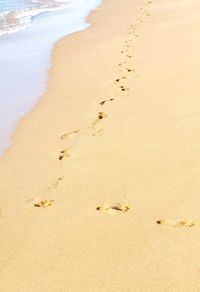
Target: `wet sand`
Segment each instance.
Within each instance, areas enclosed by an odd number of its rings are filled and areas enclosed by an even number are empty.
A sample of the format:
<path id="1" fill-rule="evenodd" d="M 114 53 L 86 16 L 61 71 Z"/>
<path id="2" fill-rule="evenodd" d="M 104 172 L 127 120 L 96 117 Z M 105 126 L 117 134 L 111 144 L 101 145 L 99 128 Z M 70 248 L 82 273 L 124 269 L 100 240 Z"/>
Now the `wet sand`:
<path id="1" fill-rule="evenodd" d="M 50 292 L 59 291 L 100 291 L 153 291 L 199 291 L 199 255 L 200 209 L 199 205 L 200 165 L 199 147 L 200 141 L 199 102 L 200 40 L 199 32 L 200 24 L 199 12 L 200 4 L 197 0 L 170 0 L 130 1 L 107 0 L 89 17 L 93 25 L 88 30 L 66 37 L 57 44 L 53 56 L 53 65 L 49 73 L 48 91 L 33 111 L 20 124 L 14 138 L 15 143 L 0 160 L 0 215 L 1 243 L 0 260 L 1 264 L 0 287 L 3 292 L 18 291 Z"/>

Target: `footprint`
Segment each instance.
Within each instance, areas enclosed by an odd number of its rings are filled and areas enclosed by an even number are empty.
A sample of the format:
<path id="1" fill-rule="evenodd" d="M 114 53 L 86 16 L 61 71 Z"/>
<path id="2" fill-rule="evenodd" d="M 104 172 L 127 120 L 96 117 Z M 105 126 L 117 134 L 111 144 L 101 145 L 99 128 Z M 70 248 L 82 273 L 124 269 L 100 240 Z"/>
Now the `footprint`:
<path id="1" fill-rule="evenodd" d="M 104 130 L 103 129 L 103 128 L 100 129 L 96 131 L 96 132 L 91 135 L 95 136 L 97 135 L 101 136 L 102 135 Z"/>
<path id="2" fill-rule="evenodd" d="M 103 105 L 108 102 L 114 101 L 114 98 L 109 98 L 111 99 L 101 101 L 100 104 L 101 105 Z"/>
<path id="3" fill-rule="evenodd" d="M 124 76 L 115 80 L 116 82 L 120 82 L 120 80 L 125 79 L 127 78 Z"/>
<path id="4" fill-rule="evenodd" d="M 127 71 L 130 72 L 134 72 L 134 69 L 130 68 L 126 68 Z"/>
<path id="5" fill-rule="evenodd" d="M 179 221 L 175 223 L 172 223 L 171 221 L 164 219 L 160 220 L 159 219 L 156 223 L 160 225 L 168 225 L 172 227 L 192 227 L 196 226 L 200 224 L 200 221 L 184 220 Z"/>
<path id="6" fill-rule="evenodd" d="M 160 225 L 171 225 L 171 222 L 165 219 L 160 219 L 162 220 L 157 220 L 156 223 Z"/>
<path id="7" fill-rule="evenodd" d="M 133 56 L 131 55 L 126 55 L 127 58 L 133 58 Z"/>
<path id="8" fill-rule="evenodd" d="M 98 115 L 97 120 L 101 120 L 108 117 L 108 114 L 103 112 L 99 112 Z"/>
<path id="9" fill-rule="evenodd" d="M 122 65 L 128 63 L 125 61 L 123 62 L 118 64 L 118 66 L 124 66 Z"/>
<path id="10" fill-rule="evenodd" d="M 80 130 L 75 130 L 68 133 L 64 133 L 63 136 L 62 134 L 60 138 L 63 139 L 65 139 L 71 136 L 73 136 L 73 135 L 78 133 L 82 131 Z"/>
<path id="11" fill-rule="evenodd" d="M 132 208 L 128 205 L 123 203 L 117 203 L 112 205 L 108 205 L 98 206 L 96 209 L 96 210 L 104 212 L 113 213 L 118 212 L 116 211 L 122 212 L 126 212 L 130 210 Z"/>
<path id="12" fill-rule="evenodd" d="M 128 91 L 129 89 L 129 88 L 124 86 L 120 86 L 122 92 L 123 91 Z"/>
<path id="13" fill-rule="evenodd" d="M 99 121 L 103 119 L 108 117 L 108 114 L 104 112 L 99 112 L 97 115 L 96 119 L 94 120 L 91 126 L 93 129 Z"/>
<path id="14" fill-rule="evenodd" d="M 68 151 L 66 150 L 62 150 L 60 151 L 59 160 L 63 160 L 63 158 L 71 157 L 70 156 L 70 155 Z"/>
<path id="15" fill-rule="evenodd" d="M 54 191 L 59 185 L 60 183 L 63 179 L 62 175 L 61 177 L 60 177 L 53 183 L 52 184 L 52 185 L 47 188 L 46 192 L 47 194 Z"/>
<path id="16" fill-rule="evenodd" d="M 196 221 L 182 220 L 184 221 L 179 221 L 176 226 L 179 227 L 193 227 L 200 224 L 200 221 Z"/>
<path id="17" fill-rule="evenodd" d="M 49 207 L 53 204 L 54 200 L 44 200 L 37 203 L 34 203 L 35 208 L 36 207 L 40 207 L 44 208 Z"/>

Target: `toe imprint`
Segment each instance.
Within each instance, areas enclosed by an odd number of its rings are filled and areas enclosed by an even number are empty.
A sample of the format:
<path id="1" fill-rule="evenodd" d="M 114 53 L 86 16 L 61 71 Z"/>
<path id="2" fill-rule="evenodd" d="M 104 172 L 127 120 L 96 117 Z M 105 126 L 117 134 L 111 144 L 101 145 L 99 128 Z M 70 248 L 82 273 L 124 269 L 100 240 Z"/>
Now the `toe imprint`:
<path id="1" fill-rule="evenodd" d="M 128 91 L 129 89 L 129 88 L 124 86 L 120 86 L 122 92 L 123 91 Z"/>
<path id="2" fill-rule="evenodd" d="M 175 223 L 174 223 L 170 221 L 165 219 L 160 219 L 162 220 L 158 220 L 157 223 L 157 224 L 162 225 L 168 225 L 172 227 L 192 227 L 196 226 L 200 224 L 200 221 L 199 221 L 183 220 L 179 221 Z"/>
<path id="3" fill-rule="evenodd" d="M 64 158 L 70 157 L 70 155 L 67 150 L 62 150 L 60 151 L 59 160 L 62 160 Z"/>
<path id="4" fill-rule="evenodd" d="M 108 117 L 108 114 L 107 114 L 103 112 L 99 112 L 98 115 L 98 119 L 100 120 Z"/>

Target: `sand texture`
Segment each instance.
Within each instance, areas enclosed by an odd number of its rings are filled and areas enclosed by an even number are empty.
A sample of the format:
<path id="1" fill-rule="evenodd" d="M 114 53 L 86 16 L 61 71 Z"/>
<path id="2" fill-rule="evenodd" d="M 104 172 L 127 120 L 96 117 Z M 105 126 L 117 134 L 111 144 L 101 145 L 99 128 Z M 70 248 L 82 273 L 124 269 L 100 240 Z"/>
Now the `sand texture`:
<path id="1" fill-rule="evenodd" d="M 106 0 L 88 19 L 93 24 L 89 29 L 66 37 L 58 43 L 53 53 L 53 64 L 49 74 L 49 83 L 47 92 L 32 112 L 21 121 L 14 138 L 14 145 L 0 158 L 0 292 L 196 292 L 200 291 L 200 127 L 200 0 Z"/>

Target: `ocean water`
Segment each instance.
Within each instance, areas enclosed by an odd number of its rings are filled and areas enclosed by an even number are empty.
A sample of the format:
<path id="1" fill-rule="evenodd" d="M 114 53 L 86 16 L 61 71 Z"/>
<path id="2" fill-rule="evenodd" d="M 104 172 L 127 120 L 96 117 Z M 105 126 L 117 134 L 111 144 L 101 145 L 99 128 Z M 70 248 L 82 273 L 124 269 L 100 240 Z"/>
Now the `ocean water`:
<path id="1" fill-rule="evenodd" d="M 0 36 L 8 33 L 12 33 L 20 30 L 25 29 L 30 26 L 31 26 L 33 18 L 38 15 L 63 9 L 71 7 L 72 8 L 78 9 L 88 4 L 89 0 L 0 0 Z"/>
<path id="2" fill-rule="evenodd" d="M 46 89 L 48 76 L 47 74 L 51 64 L 51 53 L 56 41 L 69 34 L 85 29 L 90 25 L 86 20 L 89 13 L 97 7 L 102 0 L 21 0 L 0 0 L 0 155 L 12 144 L 12 136 L 20 119 L 30 112 L 44 93 Z"/>

